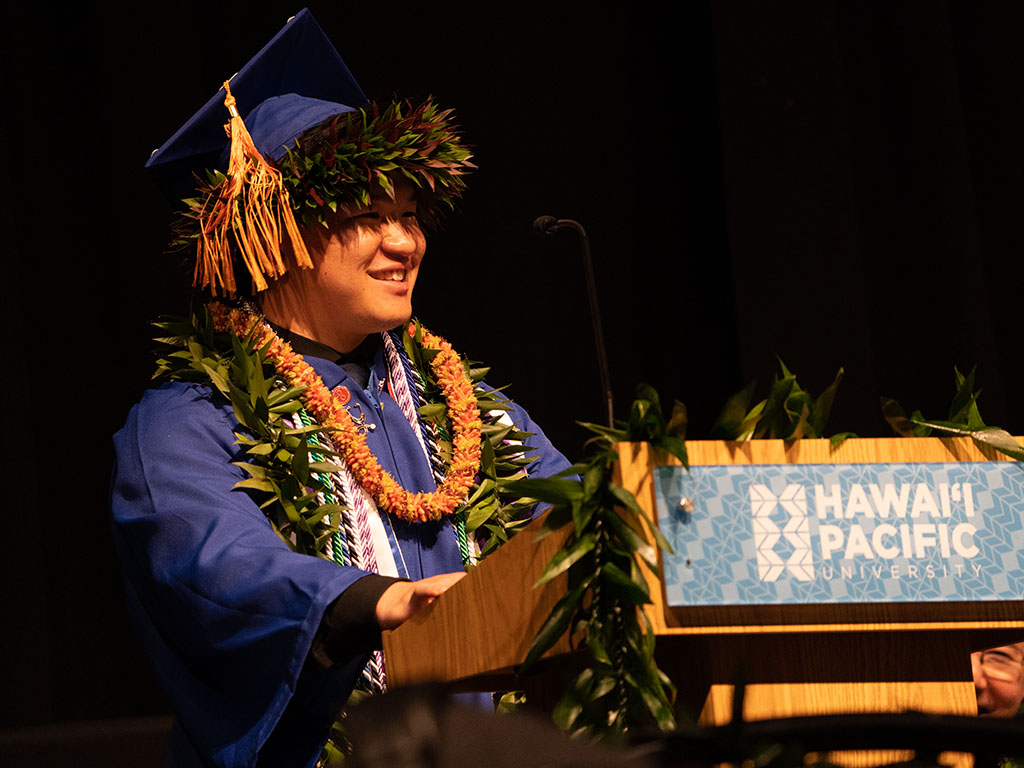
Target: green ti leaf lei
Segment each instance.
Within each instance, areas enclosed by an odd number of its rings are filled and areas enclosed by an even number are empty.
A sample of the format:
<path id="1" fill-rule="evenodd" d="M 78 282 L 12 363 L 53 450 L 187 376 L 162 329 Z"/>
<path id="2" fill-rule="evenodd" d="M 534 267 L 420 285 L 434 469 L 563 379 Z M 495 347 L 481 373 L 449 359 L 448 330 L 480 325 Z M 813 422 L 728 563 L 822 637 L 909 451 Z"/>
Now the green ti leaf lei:
<path id="1" fill-rule="evenodd" d="M 234 487 L 255 492 L 266 517 L 280 537 L 293 551 L 326 558 L 327 544 L 340 527 L 344 506 L 332 496 L 328 473 L 339 470 L 336 453 L 321 444 L 321 427 L 308 418 L 301 399 L 302 387 L 286 388 L 266 357 L 266 350 L 255 348 L 254 339 L 216 332 L 205 305 L 186 320 L 169 320 L 155 323 L 162 333 L 156 340 L 168 349 L 158 360 L 154 378 L 194 382 L 212 387 L 230 403 L 241 428 L 235 433 L 239 450 L 237 465 L 250 476 Z M 510 408 L 505 398 L 480 384 L 488 370 L 466 364 L 484 418 L 481 470 L 467 500 L 453 516 L 468 531 L 488 536 L 481 557 L 490 553 L 528 522 L 534 503 L 515 494 L 510 485 L 534 459 L 525 454 L 521 441 L 531 435 L 497 421 L 493 414 Z M 410 355 L 414 376 L 419 377 L 425 389 L 421 417 L 437 430 L 437 449 L 443 462 L 451 458 L 450 427 L 445 404 L 427 361 L 435 354 L 404 333 L 403 342 Z M 297 414 L 303 426 L 294 427 L 288 422 Z"/>

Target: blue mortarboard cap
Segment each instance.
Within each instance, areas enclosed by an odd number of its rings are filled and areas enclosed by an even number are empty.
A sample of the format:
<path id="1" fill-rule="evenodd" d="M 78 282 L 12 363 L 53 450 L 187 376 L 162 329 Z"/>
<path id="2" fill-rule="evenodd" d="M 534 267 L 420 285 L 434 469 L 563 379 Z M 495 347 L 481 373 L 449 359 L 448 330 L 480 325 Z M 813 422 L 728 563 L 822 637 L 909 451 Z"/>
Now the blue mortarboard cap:
<path id="1" fill-rule="evenodd" d="M 308 10 L 304 9 L 288 21 L 283 29 L 230 80 L 231 90 L 255 144 L 265 156 L 276 159 L 283 155 L 284 149 L 297 135 L 328 117 L 364 105 L 368 100 L 338 53 Z M 173 202 L 192 196 L 195 192 L 194 173 L 202 176 L 204 169 L 225 168 L 229 141 L 223 129 L 230 117 L 224 105 L 225 92 L 223 86 L 206 104 L 148 159 L 146 167 L 157 184 Z"/>
<path id="2" fill-rule="evenodd" d="M 323 100 L 290 93 L 284 95 L 272 97 L 262 102 L 243 119 L 254 144 L 263 156 L 276 161 L 283 157 L 287 149 L 294 147 L 294 141 L 302 132 L 337 114 L 354 110 L 354 108 L 338 102 Z M 229 147 L 225 144 L 219 168 L 226 165 Z"/>

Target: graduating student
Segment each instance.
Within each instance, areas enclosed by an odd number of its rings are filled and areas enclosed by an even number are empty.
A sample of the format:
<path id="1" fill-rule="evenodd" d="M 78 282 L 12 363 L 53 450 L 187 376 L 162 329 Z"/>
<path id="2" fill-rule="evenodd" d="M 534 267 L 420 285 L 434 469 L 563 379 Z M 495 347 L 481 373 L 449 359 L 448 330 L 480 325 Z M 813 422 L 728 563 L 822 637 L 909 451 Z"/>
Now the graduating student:
<path id="1" fill-rule="evenodd" d="M 504 494 L 504 480 L 521 471 L 545 477 L 569 466 L 522 409 L 487 388 L 442 338 L 410 320 L 412 295 L 426 247 L 424 231 L 461 194 L 471 157 L 448 113 L 430 102 L 370 104 L 313 18 L 303 10 L 147 163 L 161 185 L 187 206 L 177 228 L 178 239 L 195 258 L 194 283 L 209 299 L 189 321 L 165 326 L 167 353 L 159 362 L 163 385 L 146 393 L 115 437 L 117 461 L 112 488 L 113 525 L 134 621 L 177 716 L 167 759 L 171 766 L 304 766 L 316 764 L 340 708 L 355 686 L 378 692 L 387 685 L 379 647 L 381 629 L 396 627 L 460 578 L 484 541 L 531 514 L 528 505 Z"/>

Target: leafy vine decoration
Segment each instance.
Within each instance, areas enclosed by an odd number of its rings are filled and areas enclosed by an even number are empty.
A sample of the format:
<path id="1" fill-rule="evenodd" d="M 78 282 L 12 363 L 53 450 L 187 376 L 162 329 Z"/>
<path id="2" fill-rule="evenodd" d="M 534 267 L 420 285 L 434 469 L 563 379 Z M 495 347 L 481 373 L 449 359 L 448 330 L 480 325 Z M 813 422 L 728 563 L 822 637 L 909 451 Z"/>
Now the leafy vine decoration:
<path id="1" fill-rule="evenodd" d="M 745 441 L 753 439 L 776 439 L 791 440 L 823 437 L 839 385 L 845 374 L 841 367 L 831 383 L 816 399 L 800 386 L 794 375 L 779 358 L 780 372 L 775 375 L 766 398 L 751 406 L 756 382 L 750 382 L 744 389 L 729 397 L 711 430 L 711 438 L 732 441 Z M 829 437 L 833 449 L 849 437 L 857 437 L 851 432 L 842 432 Z"/>
<path id="2" fill-rule="evenodd" d="M 914 410 L 909 418 L 895 399 L 882 397 L 882 414 L 897 435 L 908 437 L 928 437 L 934 432 L 945 435 L 969 437 L 979 446 L 988 446 L 1016 460 L 1024 460 L 1024 448 L 1003 428 L 986 425 L 979 412 L 977 401 L 981 392 L 974 390 L 976 366 L 965 376 L 954 366 L 954 378 L 956 390 L 950 406 L 948 418 L 944 420 L 927 420 L 919 410 Z"/>
<path id="3" fill-rule="evenodd" d="M 617 456 L 613 444 L 624 441 L 645 441 L 687 463 L 685 444 L 686 411 L 678 401 L 666 419 L 657 394 L 650 386 L 640 385 L 628 422 L 619 422 L 618 429 L 584 423 L 595 435 L 589 443 L 596 447 L 589 459 L 562 474 L 577 474 L 581 479 L 566 477 L 522 480 L 515 484 L 516 492 L 553 505 L 544 521 L 541 538 L 567 526 L 571 528 L 565 545 L 550 561 L 535 586 L 567 572 L 569 588 L 540 629 L 519 671 L 524 674 L 566 631 L 579 640 L 589 657 L 588 666 L 573 679 L 552 713 L 556 724 L 571 734 L 606 740 L 619 740 L 631 729 L 654 727 L 668 731 L 676 726 L 672 707 L 676 687 L 657 666 L 654 659 L 655 634 L 642 607 L 652 602 L 642 568 L 659 573 L 657 550 L 646 538 L 645 529 L 653 533 L 659 547 L 671 549 L 633 495 L 612 480 Z"/>

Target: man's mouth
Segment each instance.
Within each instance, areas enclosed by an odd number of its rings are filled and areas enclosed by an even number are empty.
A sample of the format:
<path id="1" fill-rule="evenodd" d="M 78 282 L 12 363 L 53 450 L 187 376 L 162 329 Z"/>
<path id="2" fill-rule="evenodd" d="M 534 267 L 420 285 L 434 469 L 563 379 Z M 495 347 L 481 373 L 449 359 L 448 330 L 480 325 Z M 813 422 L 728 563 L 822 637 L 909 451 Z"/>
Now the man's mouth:
<path id="1" fill-rule="evenodd" d="M 382 281 L 401 282 L 405 281 L 406 277 L 406 270 L 402 269 L 395 269 L 391 270 L 386 270 L 375 272 L 371 272 L 370 275 L 373 279 Z"/>

